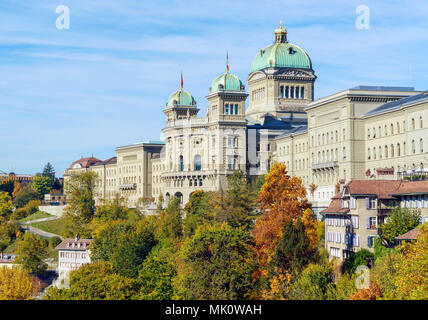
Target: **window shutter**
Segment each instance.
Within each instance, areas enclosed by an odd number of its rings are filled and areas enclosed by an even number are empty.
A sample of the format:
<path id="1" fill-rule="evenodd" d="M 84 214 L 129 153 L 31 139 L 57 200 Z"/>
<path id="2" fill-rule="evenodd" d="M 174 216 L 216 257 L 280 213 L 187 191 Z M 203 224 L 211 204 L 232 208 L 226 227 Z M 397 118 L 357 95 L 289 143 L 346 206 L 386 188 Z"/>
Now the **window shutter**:
<path id="1" fill-rule="evenodd" d="M 369 209 L 370 205 L 370 199 L 367 197 L 365 198 L 366 202 L 366 209 Z"/>
<path id="2" fill-rule="evenodd" d="M 367 229 L 370 229 L 370 217 L 366 218 L 366 225 Z"/>

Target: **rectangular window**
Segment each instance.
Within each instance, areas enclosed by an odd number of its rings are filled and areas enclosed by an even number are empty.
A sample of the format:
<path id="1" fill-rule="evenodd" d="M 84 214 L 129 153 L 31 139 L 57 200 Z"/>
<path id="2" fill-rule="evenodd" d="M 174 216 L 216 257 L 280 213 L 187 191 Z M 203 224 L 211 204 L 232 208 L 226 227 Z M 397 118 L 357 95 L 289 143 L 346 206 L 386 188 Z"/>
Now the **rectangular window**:
<path id="1" fill-rule="evenodd" d="M 239 114 L 238 113 L 238 104 L 235 104 L 235 115 Z"/>
<path id="2" fill-rule="evenodd" d="M 291 86 L 290 89 L 290 98 L 293 99 L 294 99 L 294 90 L 295 92 L 294 87 L 295 86 Z"/>
<path id="3" fill-rule="evenodd" d="M 296 90 L 295 95 L 296 95 L 296 99 L 299 99 L 299 92 L 300 94 L 299 88 L 300 87 L 296 86 Z"/>
<path id="4" fill-rule="evenodd" d="M 280 86 L 280 98 L 284 98 L 284 86 Z"/>
<path id="5" fill-rule="evenodd" d="M 225 104 L 225 113 L 226 115 L 229 114 L 229 105 L 227 104 Z"/>
<path id="6" fill-rule="evenodd" d="M 285 98 L 287 98 L 288 100 L 289 96 L 289 86 L 286 86 L 285 91 Z"/>
<path id="7" fill-rule="evenodd" d="M 304 99 L 304 87 L 301 87 L 300 95 L 301 99 Z"/>

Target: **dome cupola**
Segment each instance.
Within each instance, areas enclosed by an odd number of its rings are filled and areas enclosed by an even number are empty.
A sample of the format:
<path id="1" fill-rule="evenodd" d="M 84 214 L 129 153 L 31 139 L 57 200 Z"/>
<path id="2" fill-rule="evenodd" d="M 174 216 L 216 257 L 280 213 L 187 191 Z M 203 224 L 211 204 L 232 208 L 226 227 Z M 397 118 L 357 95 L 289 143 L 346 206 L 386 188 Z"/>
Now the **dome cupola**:
<path id="1" fill-rule="evenodd" d="M 183 107 L 181 106 L 190 107 L 196 107 L 196 101 L 192 95 L 188 92 L 184 90 L 183 89 L 183 77 L 181 74 L 181 85 L 180 90 L 175 92 L 172 94 L 170 96 L 167 103 L 166 104 L 167 107 Z"/>

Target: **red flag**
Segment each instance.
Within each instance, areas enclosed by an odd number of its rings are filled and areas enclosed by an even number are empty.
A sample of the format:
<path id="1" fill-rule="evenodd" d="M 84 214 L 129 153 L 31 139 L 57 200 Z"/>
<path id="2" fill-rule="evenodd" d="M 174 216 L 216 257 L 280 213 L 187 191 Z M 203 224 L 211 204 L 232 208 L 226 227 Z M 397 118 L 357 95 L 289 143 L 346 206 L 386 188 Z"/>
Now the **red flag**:
<path id="1" fill-rule="evenodd" d="M 181 90 L 183 87 L 183 76 L 181 71 Z"/>
<path id="2" fill-rule="evenodd" d="M 228 51 L 227 52 L 227 72 L 229 72 L 229 64 Z"/>

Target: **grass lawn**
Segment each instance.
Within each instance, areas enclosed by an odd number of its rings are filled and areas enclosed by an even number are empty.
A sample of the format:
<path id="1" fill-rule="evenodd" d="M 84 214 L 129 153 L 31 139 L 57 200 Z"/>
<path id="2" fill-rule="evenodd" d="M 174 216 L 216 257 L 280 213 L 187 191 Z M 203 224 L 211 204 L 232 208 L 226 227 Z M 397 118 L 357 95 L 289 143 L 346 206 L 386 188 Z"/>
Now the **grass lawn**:
<path id="1" fill-rule="evenodd" d="M 18 242 L 22 241 L 20 240 L 22 239 L 15 239 L 15 241 L 10 244 L 4 251 L 4 253 L 10 254 L 15 252 L 16 251 Z"/>
<path id="2" fill-rule="evenodd" d="M 61 233 L 63 230 L 64 223 L 64 219 L 63 218 L 59 218 L 59 219 L 47 221 L 32 223 L 33 224 L 29 224 L 34 227 L 50 233 L 61 235 Z"/>
<path id="3" fill-rule="evenodd" d="M 34 220 L 45 218 L 53 217 L 53 215 L 51 215 L 45 212 L 41 211 L 37 211 L 37 212 L 31 215 L 26 217 L 26 218 L 19 220 L 19 222 L 24 222 Z"/>

